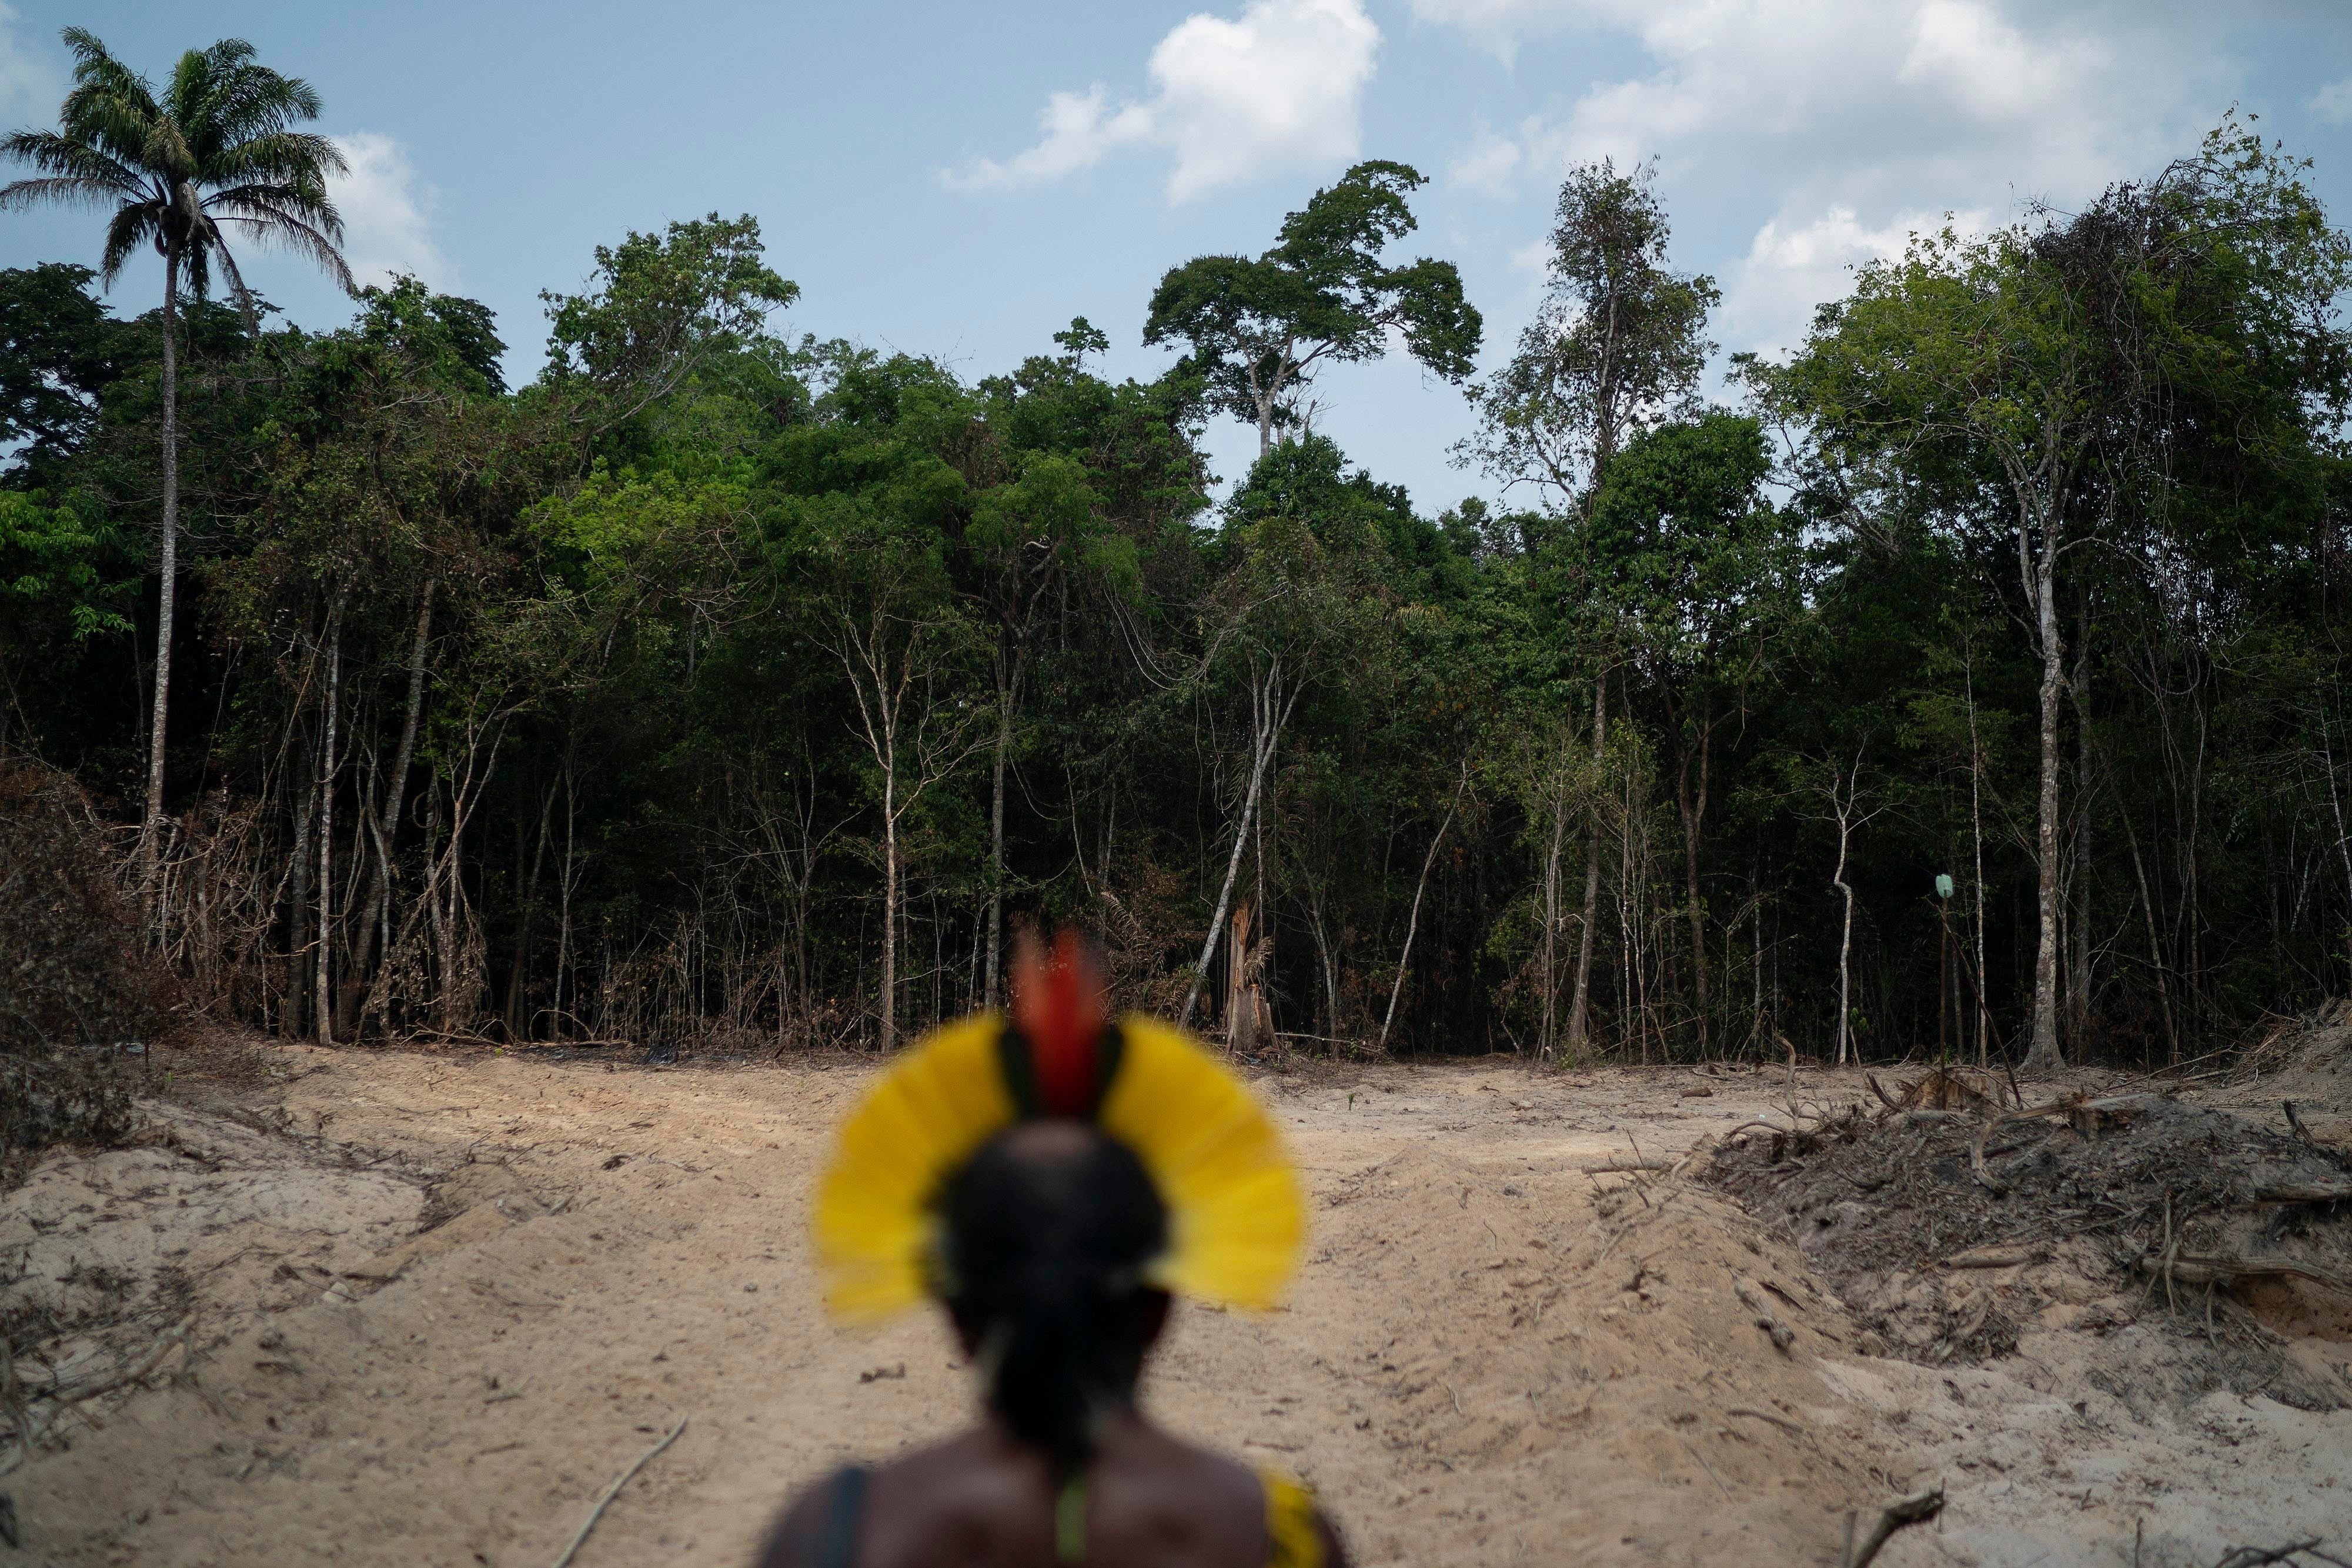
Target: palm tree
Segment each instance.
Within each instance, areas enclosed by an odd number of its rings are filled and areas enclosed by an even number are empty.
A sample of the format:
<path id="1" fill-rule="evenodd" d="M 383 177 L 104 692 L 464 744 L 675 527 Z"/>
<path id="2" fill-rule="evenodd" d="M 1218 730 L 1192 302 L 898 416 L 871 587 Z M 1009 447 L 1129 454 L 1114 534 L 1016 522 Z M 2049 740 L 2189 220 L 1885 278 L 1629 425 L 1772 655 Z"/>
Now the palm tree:
<path id="1" fill-rule="evenodd" d="M 21 130 L 0 140 L 0 152 L 41 172 L 0 189 L 0 211 L 53 200 L 112 209 L 100 274 L 109 287 L 139 248 L 150 244 L 164 259 L 162 378 L 163 423 L 161 581 L 146 799 L 139 850 L 144 886 L 154 888 L 163 810 L 166 714 L 170 684 L 177 549 L 176 321 L 182 285 L 196 299 L 208 298 L 215 263 L 251 330 L 257 326 L 254 304 L 227 244 L 226 225 L 243 225 L 246 237 L 278 243 L 317 262 L 348 291 L 352 279 L 339 249 L 343 226 L 327 192 L 327 178 L 347 172 L 347 162 L 328 138 L 290 129 L 319 115 L 321 101 L 309 84 L 253 63 L 253 47 L 235 38 L 182 55 L 161 97 L 85 28 L 68 27 L 61 37 L 75 57 L 74 86 L 62 103 L 59 131 Z"/>

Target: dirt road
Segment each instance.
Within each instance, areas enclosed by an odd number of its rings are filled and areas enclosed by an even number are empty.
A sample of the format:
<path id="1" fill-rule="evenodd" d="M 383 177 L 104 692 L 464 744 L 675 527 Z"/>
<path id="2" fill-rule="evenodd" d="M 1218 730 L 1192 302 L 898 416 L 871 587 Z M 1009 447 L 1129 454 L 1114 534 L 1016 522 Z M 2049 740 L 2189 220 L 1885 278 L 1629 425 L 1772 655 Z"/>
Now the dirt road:
<path id="1" fill-rule="evenodd" d="M 21 1273 L 6 1301 L 66 1319 L 108 1294 L 145 1293 L 144 1336 L 180 1322 L 149 1390 L 90 1400 L 57 1425 L 67 1441 L 8 1477 L 25 1539 L 0 1564 L 551 1564 L 611 1479 L 683 1417 L 686 1431 L 614 1500 L 578 1563 L 741 1564 L 784 1494 L 849 1457 L 880 1457 L 964 1421 L 971 1395 L 949 1340 L 929 1321 L 846 1335 L 819 1315 L 803 1235 L 805 1198 L 830 1129 L 866 1074 L 858 1065 L 646 1071 L 577 1061 L 268 1049 L 278 1082 L 237 1106 L 162 1106 L 177 1143 L 51 1161 L 0 1206 L 0 1281 Z M 1308 1477 L 1369 1563 L 1834 1563 L 1849 1513 L 1943 1481 L 1952 1500 L 1939 1523 L 1899 1536 L 1881 1563 L 2108 1562 L 2188 1565 L 2249 1541 L 2352 1534 L 2352 1417 L 2221 1394 L 2152 1415 L 2069 1370 L 2070 1333 L 2052 1332 L 2000 1364 L 1940 1369 L 1882 1358 L 1790 1247 L 1719 1196 L 1688 1184 L 1585 1173 L 1595 1161 L 1673 1156 L 1777 1104 L 1778 1076 L 1703 1085 L 1686 1072 L 1532 1073 L 1501 1063 L 1316 1071 L 1262 1080 L 1314 1187 L 1312 1253 L 1291 1308 L 1266 1319 L 1184 1310 L 1149 1387 L 1151 1406 L 1185 1432 Z M 141 1354 L 122 1331 L 61 1352 L 58 1376 Z M 1852 1096 L 1860 1082 L 1808 1072 L 1808 1097 Z M 1756 1304 L 1790 1336 L 1777 1349 Z"/>

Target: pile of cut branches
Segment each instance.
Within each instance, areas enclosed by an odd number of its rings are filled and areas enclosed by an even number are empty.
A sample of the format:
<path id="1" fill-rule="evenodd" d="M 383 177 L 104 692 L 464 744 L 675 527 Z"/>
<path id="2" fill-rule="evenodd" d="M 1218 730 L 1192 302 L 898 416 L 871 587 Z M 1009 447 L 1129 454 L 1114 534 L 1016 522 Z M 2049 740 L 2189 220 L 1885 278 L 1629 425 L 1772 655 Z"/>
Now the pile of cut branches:
<path id="1" fill-rule="evenodd" d="M 154 971 L 144 955 L 135 917 L 125 904 L 101 833 L 72 784 L 50 770 L 18 764 L 0 772 L 0 950 L 6 971 L 0 984 L 0 1191 L 20 1179 L 40 1150 L 58 1143 L 105 1146 L 123 1141 L 137 1129 L 134 1093 L 143 1085 L 148 1046 L 163 1021 Z"/>
<path id="2" fill-rule="evenodd" d="M 1941 1071 L 1889 1088 L 1874 1082 L 1877 1108 L 1802 1109 L 1733 1130 L 1709 1165 L 1708 1178 L 1758 1213 L 1780 1223 L 1894 1350 L 1928 1360 L 2006 1354 L 2022 1327 L 2053 1299 L 2158 1300 L 2168 1312 L 2193 1314 L 2210 1336 L 2242 1286 L 2284 1281 L 2352 1301 L 2352 1163 L 2283 1124 L 2277 1130 L 2155 1092 L 2073 1096 L 2003 1110 L 1999 1086 Z M 2240 1312 L 2234 1330 L 2259 1338 L 2260 1331 Z"/>

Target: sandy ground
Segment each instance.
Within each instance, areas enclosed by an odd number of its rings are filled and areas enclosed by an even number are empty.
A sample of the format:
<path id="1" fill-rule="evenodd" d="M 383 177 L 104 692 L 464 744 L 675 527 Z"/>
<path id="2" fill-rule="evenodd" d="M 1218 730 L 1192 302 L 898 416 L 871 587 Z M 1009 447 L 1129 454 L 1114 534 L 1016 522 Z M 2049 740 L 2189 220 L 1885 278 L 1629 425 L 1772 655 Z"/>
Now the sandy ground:
<path id="1" fill-rule="evenodd" d="M 149 1293 L 142 1335 L 57 1347 L 63 1375 L 138 1352 L 166 1323 L 189 1325 L 144 1387 L 89 1401 L 56 1426 L 63 1439 L 7 1477 L 24 1541 L 0 1564 L 551 1564 L 609 1482 L 682 1417 L 686 1431 L 614 1500 L 578 1563 L 741 1564 L 785 1495 L 849 1457 L 881 1458 L 968 1419 L 971 1391 L 945 1335 L 928 1320 L 855 1336 L 819 1315 L 803 1234 L 805 1200 L 830 1128 L 867 1075 L 859 1065 L 617 1071 L 594 1061 L 272 1049 L 269 1092 L 160 1109 L 172 1139 L 96 1157 L 56 1156 L 0 1206 L 0 1301 L 69 1312 L 110 1291 Z M 1790 1246 L 1722 1197 L 1686 1182 L 1585 1173 L 1609 1156 L 1672 1156 L 1778 1104 L 1780 1075 L 1702 1086 L 1687 1072 L 1533 1073 L 1502 1063 L 1308 1071 L 1261 1081 L 1312 1180 L 1316 1231 L 1294 1304 L 1267 1319 L 1182 1310 L 1148 1389 L 1151 1407 L 1185 1433 L 1307 1476 L 1368 1563 L 1835 1563 L 1850 1513 L 1941 1482 L 1951 1500 L 1940 1521 L 1897 1537 L 1880 1563 L 2213 1563 L 2231 1546 L 2322 1537 L 2352 1556 L 2352 1409 L 2313 1415 L 2257 1396 L 2170 1399 L 2095 1375 L 2084 1335 L 2055 1324 L 1999 1364 L 1936 1369 L 1878 1356 Z M 1809 1099 L 1854 1098 L 1860 1080 L 1807 1071 Z M 1794 1333 L 1778 1352 L 1742 1290 Z M 2341 1351 L 2352 1326 L 2316 1324 L 2318 1348 Z"/>

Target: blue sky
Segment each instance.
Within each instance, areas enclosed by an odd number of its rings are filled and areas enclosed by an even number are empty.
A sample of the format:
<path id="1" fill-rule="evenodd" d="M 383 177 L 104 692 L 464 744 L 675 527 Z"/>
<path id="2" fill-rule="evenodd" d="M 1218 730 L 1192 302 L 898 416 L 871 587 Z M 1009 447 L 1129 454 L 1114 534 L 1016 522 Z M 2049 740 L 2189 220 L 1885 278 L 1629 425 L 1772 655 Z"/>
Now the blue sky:
<path id="1" fill-rule="evenodd" d="M 760 217 L 775 267 L 804 289 L 782 326 L 942 356 L 973 377 L 1011 367 L 1079 313 L 1111 334 L 1113 372 L 1150 376 L 1168 357 L 1139 343 L 1145 300 L 1162 270 L 1201 252 L 1262 250 L 1285 213 L 1360 156 L 1403 160 L 1431 175 L 1412 250 L 1455 260 L 1488 323 L 1488 361 L 1505 354 L 1541 287 L 1541 243 L 1561 170 L 1586 157 L 1656 158 L 1682 267 L 1716 275 L 1726 294 L 1713 333 L 1727 351 L 1789 345 L 1816 301 L 1842 294 L 1846 269 L 1950 213 L 1971 227 L 2004 222 L 2032 195 L 2068 203 L 2181 153 L 2233 102 L 2319 163 L 2317 181 L 2341 222 L 2352 222 L 2352 0 L 1236 0 L 1209 5 L 667 4 L 151 5 L 17 3 L 0 6 L 0 120 L 51 124 L 68 68 L 57 30 L 79 23 L 153 78 L 183 49 L 234 35 L 322 92 L 325 131 L 345 140 L 355 173 L 341 193 L 355 268 L 376 277 L 403 269 L 495 308 L 519 377 L 536 371 L 544 338 L 537 292 L 577 287 L 600 241 L 711 210 Z M 1426 511 L 1496 484 L 1450 465 L 1445 450 L 1470 424 L 1461 395 L 1401 360 L 1328 374 L 1320 424 L 1379 477 L 1406 484 Z M 89 214 L 0 215 L 0 265 L 95 257 L 99 224 Z M 292 260 L 262 256 L 247 276 L 300 322 L 331 326 L 346 308 Z M 142 263 L 117 285 L 118 309 L 148 308 L 161 265 Z M 1255 438 L 1236 425 L 1213 435 L 1220 472 L 1238 475 Z"/>

